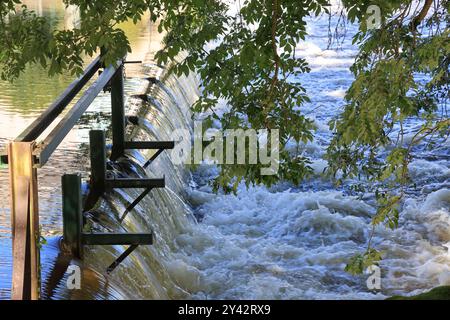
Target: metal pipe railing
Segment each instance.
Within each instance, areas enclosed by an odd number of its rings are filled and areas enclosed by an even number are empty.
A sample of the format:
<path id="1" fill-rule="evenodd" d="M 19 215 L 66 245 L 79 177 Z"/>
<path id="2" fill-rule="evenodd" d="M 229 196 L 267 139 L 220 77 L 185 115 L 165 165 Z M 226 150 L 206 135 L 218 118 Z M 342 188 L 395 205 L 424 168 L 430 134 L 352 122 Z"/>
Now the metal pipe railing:
<path id="1" fill-rule="evenodd" d="M 81 77 L 71 83 L 67 89 L 29 126 L 13 141 L 9 143 L 7 150 L 7 157 L 2 156 L 2 162 L 8 162 L 10 181 L 11 207 L 11 216 L 13 247 L 13 270 L 12 299 L 30 299 L 35 300 L 40 298 L 40 266 L 39 249 L 40 243 L 38 200 L 37 167 L 44 165 L 64 138 L 86 110 L 98 94 L 109 82 L 116 72 L 117 66 L 109 66 L 87 90 L 38 147 L 36 145 L 36 140 L 61 113 L 101 67 L 101 58 L 97 57 L 87 68 Z M 120 67 L 123 61 L 118 61 Z"/>
<path id="2" fill-rule="evenodd" d="M 44 141 L 40 143 L 34 153 L 37 158 L 38 166 L 43 166 L 48 160 L 51 155 L 56 149 L 75 124 L 81 117 L 97 96 L 110 81 L 115 74 L 116 70 L 122 66 L 122 62 L 118 61 L 116 66 L 111 66 L 104 70 L 95 82 L 89 87 L 75 104 L 45 139 Z"/>
<path id="3" fill-rule="evenodd" d="M 13 141 L 26 142 L 36 140 L 67 106 L 99 69 L 101 67 L 100 56 L 91 62 L 82 75 L 78 79 L 74 80 L 60 96 L 37 118 Z"/>

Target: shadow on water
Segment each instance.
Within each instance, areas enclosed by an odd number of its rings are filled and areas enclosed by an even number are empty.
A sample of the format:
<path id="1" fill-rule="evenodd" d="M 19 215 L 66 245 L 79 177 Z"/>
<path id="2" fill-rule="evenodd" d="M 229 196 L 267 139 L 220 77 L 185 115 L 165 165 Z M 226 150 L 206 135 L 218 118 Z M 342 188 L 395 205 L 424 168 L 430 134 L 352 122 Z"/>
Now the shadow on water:
<path id="1" fill-rule="evenodd" d="M 42 288 L 42 299 L 70 299 L 85 300 L 122 299 L 126 295 L 121 291 L 120 286 L 101 274 L 83 265 L 82 261 L 76 260 L 71 257 L 60 250 L 61 237 L 52 237 L 47 240 L 48 243 L 43 247 L 41 258 L 42 264 L 49 267 L 42 272 L 43 283 Z M 80 271 L 80 284 L 82 284 L 82 290 L 67 290 L 67 283 L 74 284 L 69 277 L 72 273 L 67 272 L 69 266 L 78 266 Z"/>

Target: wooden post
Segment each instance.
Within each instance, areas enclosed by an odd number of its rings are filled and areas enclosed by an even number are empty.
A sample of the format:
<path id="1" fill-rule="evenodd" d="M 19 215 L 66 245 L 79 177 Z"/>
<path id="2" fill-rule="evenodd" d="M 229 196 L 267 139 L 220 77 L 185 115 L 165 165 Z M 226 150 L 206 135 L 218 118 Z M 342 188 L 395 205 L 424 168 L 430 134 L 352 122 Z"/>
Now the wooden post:
<path id="1" fill-rule="evenodd" d="M 125 125 L 124 97 L 123 65 L 122 64 L 117 70 L 115 74 L 111 80 L 111 95 L 112 117 L 112 137 L 113 143 L 111 156 L 111 160 L 115 160 L 124 154 Z"/>
<path id="2" fill-rule="evenodd" d="M 40 275 L 39 264 L 40 264 L 38 243 L 40 239 L 39 226 L 38 204 L 37 171 L 34 165 L 34 158 L 33 154 L 34 146 L 34 142 L 13 142 L 8 145 L 8 157 L 10 180 L 11 212 L 11 216 L 13 247 L 13 260 L 12 293 L 11 298 L 14 300 L 36 300 L 40 298 Z"/>
<path id="3" fill-rule="evenodd" d="M 78 258 L 82 258 L 82 246 L 81 242 L 83 222 L 82 213 L 81 177 L 77 174 L 66 174 L 62 176 L 62 193 L 63 199 L 62 203 L 63 207 L 63 241 L 65 246 L 69 249 L 73 256 Z"/>

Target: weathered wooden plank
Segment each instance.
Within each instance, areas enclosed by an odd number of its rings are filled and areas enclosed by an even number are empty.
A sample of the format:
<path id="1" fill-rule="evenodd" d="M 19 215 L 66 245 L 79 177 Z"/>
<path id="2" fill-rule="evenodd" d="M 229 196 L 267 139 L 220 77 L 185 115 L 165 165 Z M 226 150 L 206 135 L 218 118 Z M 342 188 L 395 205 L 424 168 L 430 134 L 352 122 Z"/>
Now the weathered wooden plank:
<path id="1" fill-rule="evenodd" d="M 11 298 L 14 300 L 31 300 L 30 261 L 29 248 L 30 244 L 29 205 L 29 183 L 29 178 L 20 175 L 16 180 L 16 187 L 15 194 L 20 200 L 15 208 L 14 224 L 13 261 L 12 288 L 12 294 Z"/>
<path id="2" fill-rule="evenodd" d="M 82 215 L 82 205 L 81 182 L 81 177 L 77 174 L 66 174 L 62 176 L 62 184 L 63 228 L 63 242 L 66 247 L 72 254 L 74 256 L 78 258 L 82 258 L 82 242 L 81 244 L 83 222 Z"/>
<path id="3" fill-rule="evenodd" d="M 39 233 L 38 198 L 37 179 L 37 172 L 34 166 L 34 159 L 33 154 L 34 146 L 34 142 L 13 142 L 8 145 L 10 184 L 11 210 L 11 216 L 13 247 L 13 274 L 12 299 L 30 299 L 35 300 L 39 299 L 40 293 L 39 281 L 40 277 L 39 270 L 39 247 L 38 249 Z"/>
<path id="4" fill-rule="evenodd" d="M 151 245 L 153 242 L 153 237 L 151 233 L 84 233 L 82 237 L 82 243 L 86 245 Z"/>

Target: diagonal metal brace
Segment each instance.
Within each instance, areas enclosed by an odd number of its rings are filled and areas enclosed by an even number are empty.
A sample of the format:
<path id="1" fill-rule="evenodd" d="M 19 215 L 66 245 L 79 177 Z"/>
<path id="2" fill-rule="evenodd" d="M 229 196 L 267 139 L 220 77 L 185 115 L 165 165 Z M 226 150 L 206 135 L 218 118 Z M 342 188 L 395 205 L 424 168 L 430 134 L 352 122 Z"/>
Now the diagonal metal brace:
<path id="1" fill-rule="evenodd" d="M 161 154 L 164 150 L 165 149 L 158 149 L 156 153 L 148 160 L 146 162 L 143 166 L 144 170 L 145 169 Z"/>
<path id="2" fill-rule="evenodd" d="M 109 274 L 125 259 L 138 247 L 138 244 L 133 244 L 128 247 L 106 270 L 107 274 Z"/>
<path id="3" fill-rule="evenodd" d="M 153 189 L 153 187 L 150 187 L 146 189 L 127 207 L 122 216 L 119 220 L 120 223 L 124 220 L 127 214 L 132 210 L 133 210 L 136 205 Z"/>

